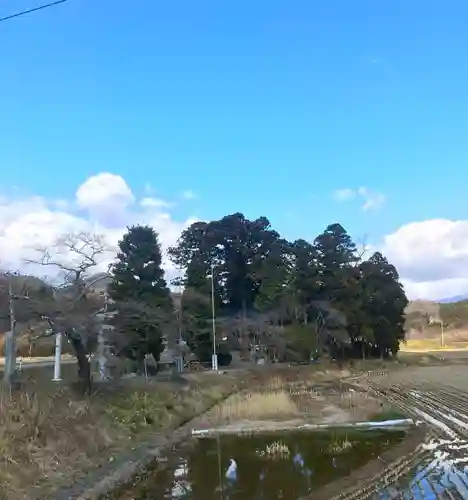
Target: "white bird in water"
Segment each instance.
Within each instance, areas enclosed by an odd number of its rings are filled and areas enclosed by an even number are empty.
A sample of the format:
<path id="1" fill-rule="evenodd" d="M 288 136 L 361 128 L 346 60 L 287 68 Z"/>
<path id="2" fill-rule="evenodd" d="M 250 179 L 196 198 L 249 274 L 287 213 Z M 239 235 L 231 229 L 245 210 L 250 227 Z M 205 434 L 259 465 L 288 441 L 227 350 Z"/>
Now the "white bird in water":
<path id="1" fill-rule="evenodd" d="M 236 480 L 237 478 L 237 464 L 235 460 L 234 459 L 230 459 L 230 464 L 226 472 L 225 477 L 228 479 L 232 480 Z"/>

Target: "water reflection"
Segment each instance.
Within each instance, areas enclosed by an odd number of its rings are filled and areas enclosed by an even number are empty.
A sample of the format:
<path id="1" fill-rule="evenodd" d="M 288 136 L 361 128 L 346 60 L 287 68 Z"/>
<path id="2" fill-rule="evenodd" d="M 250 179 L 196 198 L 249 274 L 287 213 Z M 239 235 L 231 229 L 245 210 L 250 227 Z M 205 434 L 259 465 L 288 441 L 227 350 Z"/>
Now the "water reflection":
<path id="1" fill-rule="evenodd" d="M 175 457 L 171 467 L 155 473 L 142 489 L 134 494 L 133 498 L 141 500 L 158 498 L 171 499 L 210 500 L 261 500 L 296 499 L 309 493 L 361 466 L 404 437 L 403 431 L 384 431 L 344 432 L 285 433 L 281 435 L 229 436 L 212 439 L 201 439 L 179 453 L 180 458 Z"/>
<path id="2" fill-rule="evenodd" d="M 177 499 L 190 498 L 189 496 L 191 489 L 190 483 L 186 480 L 188 469 L 188 465 L 186 460 L 182 459 L 182 461 L 175 469 L 173 473 L 174 482 L 173 482 L 171 490 L 171 495 L 169 498 Z"/>
<path id="3" fill-rule="evenodd" d="M 457 499 L 468 499 L 468 457 L 466 453 L 468 443 L 458 440 L 453 441 L 434 441 L 426 446 L 427 450 L 425 457 L 412 473 L 410 480 L 400 480 L 398 485 L 384 489 L 379 496 L 383 500 L 389 500 L 395 498 L 405 498 L 417 500 L 435 500 L 449 494 L 448 498 Z M 396 497 L 397 492 L 400 496 Z"/>

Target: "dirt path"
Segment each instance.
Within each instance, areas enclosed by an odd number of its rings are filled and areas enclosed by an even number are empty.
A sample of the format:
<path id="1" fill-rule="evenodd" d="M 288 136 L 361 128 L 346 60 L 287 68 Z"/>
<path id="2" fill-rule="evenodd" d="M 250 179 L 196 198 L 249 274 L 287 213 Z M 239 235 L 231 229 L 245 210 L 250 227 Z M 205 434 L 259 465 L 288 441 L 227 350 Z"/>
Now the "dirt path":
<path id="1" fill-rule="evenodd" d="M 390 475 L 396 464 L 387 467 L 365 487 L 356 488 L 340 495 L 336 499 L 344 500 L 374 498 L 455 499 L 468 499 L 468 386 L 468 366 L 436 366 L 413 368 L 387 373 L 371 374 L 358 384 L 380 395 L 415 419 L 427 423 L 430 431 L 423 443 L 412 453 L 399 460 L 408 463 L 398 476 Z"/>

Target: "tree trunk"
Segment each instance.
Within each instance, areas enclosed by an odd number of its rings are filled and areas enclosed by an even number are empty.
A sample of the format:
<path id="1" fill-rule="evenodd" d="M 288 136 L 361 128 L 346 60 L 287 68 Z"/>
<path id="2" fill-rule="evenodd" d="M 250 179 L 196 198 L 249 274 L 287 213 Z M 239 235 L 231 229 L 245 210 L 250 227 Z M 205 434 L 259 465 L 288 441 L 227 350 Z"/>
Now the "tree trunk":
<path id="1" fill-rule="evenodd" d="M 361 341 L 361 348 L 362 356 L 362 360 L 365 360 L 366 359 L 365 350 L 365 345 L 363 341 Z"/>
<path id="2" fill-rule="evenodd" d="M 141 376 L 145 376 L 145 357 L 143 353 L 143 355 L 139 354 L 137 357 L 136 362 L 137 374 Z"/>
<path id="3" fill-rule="evenodd" d="M 73 336 L 68 336 L 76 357 L 77 361 L 78 371 L 78 375 L 80 386 L 84 394 L 91 394 L 91 372 L 90 365 L 86 351 L 86 350 L 80 338 L 75 337 L 77 336 L 71 335 Z"/>
<path id="4" fill-rule="evenodd" d="M 299 321 L 299 311 L 297 307 L 295 307 L 294 310 L 294 314 L 296 322 Z"/>

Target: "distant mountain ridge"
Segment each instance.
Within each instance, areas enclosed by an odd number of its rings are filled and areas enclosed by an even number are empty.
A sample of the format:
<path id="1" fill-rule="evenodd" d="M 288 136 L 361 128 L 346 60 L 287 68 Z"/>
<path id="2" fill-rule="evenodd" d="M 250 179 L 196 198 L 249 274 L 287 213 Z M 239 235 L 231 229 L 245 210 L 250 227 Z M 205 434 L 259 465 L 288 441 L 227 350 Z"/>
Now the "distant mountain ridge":
<path id="1" fill-rule="evenodd" d="M 458 302 L 466 300 L 468 300 L 468 292 L 467 294 L 459 295 L 449 298 L 442 299 L 437 302 L 441 303 L 451 303 Z"/>

